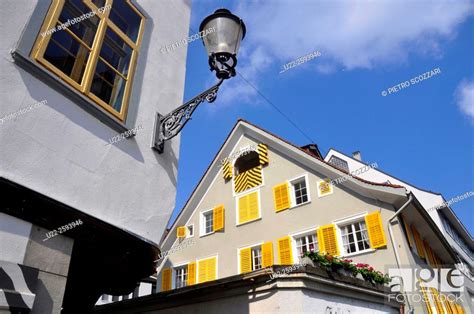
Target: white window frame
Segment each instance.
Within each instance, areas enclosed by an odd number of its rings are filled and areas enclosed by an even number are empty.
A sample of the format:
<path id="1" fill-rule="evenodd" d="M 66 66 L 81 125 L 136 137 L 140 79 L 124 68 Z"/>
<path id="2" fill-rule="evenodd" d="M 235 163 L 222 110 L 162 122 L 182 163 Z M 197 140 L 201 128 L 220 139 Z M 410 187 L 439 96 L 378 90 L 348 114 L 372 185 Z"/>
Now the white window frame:
<path id="1" fill-rule="evenodd" d="M 332 222 L 336 227 L 336 231 L 337 239 L 340 250 L 340 257 L 350 257 L 364 254 L 369 253 L 377 251 L 370 247 L 370 239 L 368 238 L 369 244 L 369 248 L 364 250 L 357 251 L 352 253 L 345 253 L 342 237 L 342 232 L 341 227 L 358 222 L 363 221 L 365 222 L 365 216 L 369 213 L 366 211 L 361 213 L 355 214 Z M 368 236 L 368 230 L 366 235 Z M 357 250 L 358 248 L 357 244 L 356 246 Z M 366 227 L 367 229 L 367 224 Z"/>
<path id="2" fill-rule="evenodd" d="M 260 186 L 259 188 L 254 190 L 252 189 L 239 194 L 235 199 L 235 209 L 236 226 L 240 226 L 257 221 L 262 219 L 262 206 L 261 201 L 262 203 L 261 197 L 261 193 Z M 257 192 L 258 196 L 258 207 L 259 215 L 256 219 L 241 223 L 239 223 L 239 199 L 249 194 L 254 193 L 252 192 Z"/>
<path id="3" fill-rule="evenodd" d="M 177 289 L 176 275 L 177 275 L 176 269 L 178 268 L 182 268 L 185 266 L 189 265 L 189 262 L 185 263 L 180 263 L 172 266 L 172 287 L 173 289 Z M 186 284 L 184 287 L 188 286 L 187 285 L 187 279 L 186 280 Z M 188 278 L 189 274 L 187 274 L 187 278 Z M 179 288 L 184 288 L 182 287 L 181 287 Z"/>
<path id="4" fill-rule="evenodd" d="M 317 232 L 319 228 L 319 226 L 313 226 L 315 227 L 306 228 L 306 229 L 289 234 L 290 237 L 292 242 L 292 253 L 295 261 L 301 262 L 297 249 L 296 244 L 297 244 L 296 239 L 297 238 L 308 235 L 313 234 L 317 236 Z M 316 239 L 318 240 L 318 246 L 319 244 L 320 239 Z M 318 252 L 319 250 L 319 245 L 318 247 Z"/>
<path id="5" fill-rule="evenodd" d="M 252 254 L 252 248 L 254 248 L 260 246 L 261 249 L 264 242 L 262 241 L 257 243 L 250 245 L 249 245 L 242 247 L 237 248 L 237 273 L 240 274 L 241 274 L 240 253 L 242 249 L 250 248 Z M 260 269 L 263 269 L 263 251 L 262 254 L 262 268 Z M 253 264 L 253 257 L 252 259 L 252 271 L 254 267 Z"/>
<path id="6" fill-rule="evenodd" d="M 290 196 L 291 201 L 291 205 L 290 209 L 305 205 L 311 203 L 311 198 L 309 182 L 308 175 L 309 174 L 305 173 L 287 181 L 291 191 Z M 305 202 L 300 204 L 296 204 L 296 194 L 294 186 L 294 184 L 304 180 L 305 181 L 308 200 Z"/>
<path id="7" fill-rule="evenodd" d="M 216 259 L 216 280 L 220 279 L 219 278 L 219 260 L 218 253 L 213 254 L 215 255 L 211 255 L 197 259 L 196 260 L 196 274 L 195 283 L 198 284 L 199 280 L 199 261 L 205 260 L 208 259 L 215 257 Z"/>
<path id="8" fill-rule="evenodd" d="M 201 237 L 207 236 L 210 235 L 215 233 L 214 229 L 212 232 L 206 233 L 206 226 L 205 215 L 210 212 L 213 212 L 213 209 L 208 209 L 210 210 L 201 211 L 200 214 L 200 237 Z"/>
<path id="9" fill-rule="evenodd" d="M 195 231 L 194 224 L 188 224 L 190 225 L 186 225 L 186 238 L 189 238 L 194 237 Z M 189 231 L 189 227 L 192 227 L 192 231 L 193 229 L 192 235 Z"/>

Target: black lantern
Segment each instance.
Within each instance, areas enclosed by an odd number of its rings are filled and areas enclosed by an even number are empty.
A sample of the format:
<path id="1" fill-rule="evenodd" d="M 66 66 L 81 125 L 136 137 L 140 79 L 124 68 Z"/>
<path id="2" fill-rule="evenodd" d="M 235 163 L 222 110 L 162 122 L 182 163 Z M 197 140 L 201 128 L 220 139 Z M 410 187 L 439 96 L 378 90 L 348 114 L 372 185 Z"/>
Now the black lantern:
<path id="1" fill-rule="evenodd" d="M 204 33 L 203 42 L 208 54 L 211 71 L 216 71 L 216 75 L 219 80 L 215 85 L 210 88 L 168 114 L 163 116 L 156 112 L 154 132 L 153 137 L 152 148 L 156 149 L 159 153 L 163 153 L 165 141 L 169 140 L 178 134 L 190 118 L 195 109 L 204 101 L 212 103 L 216 98 L 219 87 L 223 81 L 236 75 L 235 68 L 237 64 L 237 55 L 241 41 L 245 37 L 246 27 L 242 20 L 226 9 L 218 9 L 212 14 L 205 18 L 202 22 L 199 30 Z"/>

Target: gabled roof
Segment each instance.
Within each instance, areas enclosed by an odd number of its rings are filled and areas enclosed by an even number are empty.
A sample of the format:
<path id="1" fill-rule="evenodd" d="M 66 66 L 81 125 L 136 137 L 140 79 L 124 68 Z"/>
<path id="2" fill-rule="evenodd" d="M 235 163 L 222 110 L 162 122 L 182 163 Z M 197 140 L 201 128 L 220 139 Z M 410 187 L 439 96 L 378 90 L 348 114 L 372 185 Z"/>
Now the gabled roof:
<path id="1" fill-rule="evenodd" d="M 219 161 L 230 154 L 242 135 L 246 135 L 256 140 L 267 144 L 271 142 L 269 147 L 282 153 L 293 159 L 298 161 L 332 179 L 338 178 L 342 176 L 347 176 L 348 180 L 341 184 L 348 186 L 351 189 L 356 190 L 360 193 L 365 193 L 372 198 L 376 197 L 381 200 L 386 199 L 388 203 L 406 198 L 406 189 L 402 186 L 385 183 L 380 183 L 368 181 L 352 175 L 346 171 L 335 166 L 325 161 L 320 157 L 308 150 L 300 147 L 270 132 L 243 119 L 239 119 L 234 126 L 196 186 L 188 199 L 173 223 L 164 233 L 160 242 L 160 246 L 167 238 L 170 230 L 174 228 L 178 221 L 182 220 L 186 209 L 194 203 L 192 210 L 197 206 L 196 198 L 202 197 L 214 178 L 220 170 L 218 166 Z"/>

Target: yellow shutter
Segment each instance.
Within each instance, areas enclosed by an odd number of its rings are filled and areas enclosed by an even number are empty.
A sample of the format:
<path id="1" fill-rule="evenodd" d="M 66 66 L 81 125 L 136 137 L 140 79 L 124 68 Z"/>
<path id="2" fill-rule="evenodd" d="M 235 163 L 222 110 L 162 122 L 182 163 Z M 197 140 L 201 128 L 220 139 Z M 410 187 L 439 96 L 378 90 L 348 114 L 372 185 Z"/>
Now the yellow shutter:
<path id="1" fill-rule="evenodd" d="M 216 257 L 211 257 L 213 258 L 210 258 L 198 261 L 198 282 L 201 283 L 213 280 L 217 279 L 216 278 Z"/>
<path id="2" fill-rule="evenodd" d="M 252 271 L 252 265 L 251 248 L 240 249 L 240 273 L 244 273 Z"/>
<path id="3" fill-rule="evenodd" d="M 238 222 L 239 224 L 245 222 L 249 220 L 248 215 L 248 209 L 249 205 L 248 204 L 248 200 L 247 196 L 242 196 L 244 197 L 240 197 L 238 201 Z"/>
<path id="4" fill-rule="evenodd" d="M 409 225 L 405 222 L 407 221 L 403 220 L 404 221 L 404 225 L 408 240 L 409 245 L 412 249 L 414 246 L 414 245 L 411 231 Z"/>
<path id="5" fill-rule="evenodd" d="M 259 155 L 259 160 L 261 165 L 265 165 L 269 163 L 268 154 L 268 148 L 266 144 L 258 144 L 257 149 L 257 151 Z"/>
<path id="6" fill-rule="evenodd" d="M 217 277 L 216 272 L 217 268 L 216 261 L 216 257 L 214 257 L 209 259 L 208 258 L 207 269 L 207 281 L 217 280 L 216 279 Z"/>
<path id="7" fill-rule="evenodd" d="M 284 237 L 277 240 L 278 252 L 278 260 L 280 265 L 292 265 L 293 263 L 292 250 L 291 243 L 291 239 L 288 235 L 287 237 Z"/>
<path id="8" fill-rule="evenodd" d="M 177 237 L 180 238 L 184 238 L 186 235 L 186 228 L 185 226 L 181 226 L 177 228 Z"/>
<path id="9" fill-rule="evenodd" d="M 258 192 L 254 192 L 249 194 L 248 194 L 239 198 L 239 209 L 238 218 L 239 216 L 238 222 L 239 224 L 259 218 L 259 216 Z"/>
<path id="10" fill-rule="evenodd" d="M 318 242 L 319 252 L 319 253 L 323 254 L 321 253 L 325 252 L 324 244 L 323 237 L 321 230 L 321 228 L 318 228 L 317 233 Z"/>
<path id="11" fill-rule="evenodd" d="M 386 238 L 383 230 L 383 226 L 380 213 L 381 212 L 377 211 L 369 214 L 365 216 L 365 220 L 369 238 L 370 244 L 372 248 L 378 248 L 386 246 Z"/>
<path id="12" fill-rule="evenodd" d="M 259 216 L 259 207 L 258 192 L 254 192 L 248 195 L 249 199 L 249 219 L 252 220 L 257 219 Z"/>
<path id="13" fill-rule="evenodd" d="M 263 181 L 262 176 L 262 166 L 260 165 L 258 166 L 243 172 L 234 177 L 234 189 L 235 193 L 239 193 L 243 192 L 248 189 L 261 185 Z"/>
<path id="14" fill-rule="evenodd" d="M 324 248 L 322 252 L 332 255 L 336 255 L 335 256 L 339 255 L 338 241 L 337 240 L 336 229 L 334 225 L 332 224 L 328 224 L 330 225 L 323 226 L 319 228 L 320 240 L 318 237 L 318 242 L 323 242 L 323 248 Z"/>
<path id="15" fill-rule="evenodd" d="M 443 295 L 442 300 L 443 303 L 446 310 L 447 314 L 454 314 L 450 305 L 450 303 L 448 299 L 448 295 Z"/>
<path id="16" fill-rule="evenodd" d="M 423 241 L 424 249 L 426 257 L 428 262 L 431 267 L 436 267 L 436 261 L 435 261 L 433 253 L 429 245 L 428 244 L 424 239 Z"/>
<path id="17" fill-rule="evenodd" d="M 194 262 L 192 262 L 188 264 L 187 269 L 188 270 L 187 285 L 194 285 L 196 282 L 196 263 Z"/>
<path id="18" fill-rule="evenodd" d="M 427 310 L 428 314 L 433 314 L 433 313 L 430 300 L 425 287 L 422 286 L 420 281 L 420 289 L 422 293 L 424 302 Z"/>
<path id="19" fill-rule="evenodd" d="M 280 184 L 273 187 L 274 207 L 276 212 L 277 212 L 290 208 L 290 203 L 289 186 L 287 182 Z"/>
<path id="20" fill-rule="evenodd" d="M 419 257 L 424 258 L 425 258 L 425 254 L 423 248 L 423 244 L 420 236 L 418 232 L 414 226 L 412 224 L 411 229 L 412 227 L 412 232 L 414 237 L 417 250 Z"/>
<path id="21" fill-rule="evenodd" d="M 229 160 L 226 159 L 222 167 L 222 171 L 224 179 L 227 180 L 231 179 L 232 177 L 232 165 Z"/>
<path id="22" fill-rule="evenodd" d="M 201 260 L 199 261 L 198 262 L 198 283 L 202 283 L 206 281 L 207 277 L 207 260 Z"/>
<path id="23" fill-rule="evenodd" d="M 164 268 L 162 272 L 162 291 L 166 291 L 171 290 L 171 268 Z"/>
<path id="24" fill-rule="evenodd" d="M 440 314 L 442 313 L 443 314 L 445 313 L 442 305 L 440 299 L 437 289 L 431 287 L 430 290 L 433 297 L 433 298 L 437 312 Z"/>
<path id="25" fill-rule="evenodd" d="M 453 314 L 459 314 L 459 313 L 455 304 L 453 301 L 448 300 L 448 302 L 450 309 Z"/>
<path id="26" fill-rule="evenodd" d="M 214 232 L 219 231 L 224 229 L 225 216 L 225 212 L 223 204 L 218 206 L 216 206 L 213 210 L 213 230 Z"/>
<path id="27" fill-rule="evenodd" d="M 267 242 L 262 245 L 262 267 L 264 268 L 269 267 L 273 265 L 273 247 L 272 242 Z"/>
<path id="28" fill-rule="evenodd" d="M 459 314 L 464 314 L 465 312 L 462 306 L 456 303 L 455 304 L 456 309 Z"/>

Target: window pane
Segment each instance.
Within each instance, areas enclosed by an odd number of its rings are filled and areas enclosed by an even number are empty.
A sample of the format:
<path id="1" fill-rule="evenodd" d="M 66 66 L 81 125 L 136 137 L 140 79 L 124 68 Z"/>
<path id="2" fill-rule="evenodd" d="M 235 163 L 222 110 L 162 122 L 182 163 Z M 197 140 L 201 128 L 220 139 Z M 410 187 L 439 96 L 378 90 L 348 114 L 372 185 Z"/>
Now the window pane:
<path id="1" fill-rule="evenodd" d="M 113 66 L 117 70 L 123 74 L 126 78 L 128 71 L 129 65 L 133 49 L 128 45 L 114 32 L 108 27 L 101 50 L 100 56 Z"/>
<path id="2" fill-rule="evenodd" d="M 78 83 L 81 83 L 82 78 L 89 55 L 89 50 L 70 35 L 64 31 L 54 32 L 49 42 L 48 46 L 44 54 L 44 59 L 48 61 L 68 76 Z"/>
<path id="3" fill-rule="evenodd" d="M 295 199 L 297 205 L 300 204 L 304 203 L 308 201 L 306 185 L 305 179 L 301 181 L 296 183 L 294 183 Z"/>
<path id="4" fill-rule="evenodd" d="M 109 17 L 109 19 L 127 35 L 131 39 L 136 43 L 141 20 L 141 18 L 125 1 L 121 0 L 119 1 L 113 1 L 112 8 Z"/>
<path id="5" fill-rule="evenodd" d="M 175 278 L 176 288 L 186 287 L 187 277 L 187 266 L 183 266 L 185 267 L 180 267 L 175 269 L 176 276 Z"/>
<path id="6" fill-rule="evenodd" d="M 204 214 L 205 224 L 205 233 L 211 233 L 213 230 L 213 213 L 211 212 Z"/>
<path id="7" fill-rule="evenodd" d="M 118 112 L 120 112 L 125 88 L 126 81 L 122 78 L 114 71 L 102 61 L 98 60 L 98 61 L 91 88 L 91 92 L 108 104 L 114 108 Z"/>
<path id="8" fill-rule="evenodd" d="M 92 14 L 90 18 L 87 16 L 81 21 L 74 24 L 71 22 L 74 18 L 78 18 L 93 11 L 90 8 L 86 6 L 79 0 L 67 0 L 61 13 L 59 17 L 59 24 L 67 23 L 69 19 L 70 25 L 66 27 L 76 35 L 86 44 L 90 47 L 91 46 L 95 36 L 99 22 L 99 18 Z M 66 32 L 63 30 L 58 30 L 58 32 Z"/>
<path id="9" fill-rule="evenodd" d="M 370 248 L 365 222 L 361 221 L 362 222 L 357 222 L 353 224 L 348 225 L 341 228 L 341 232 L 344 248 L 347 253 L 351 253 L 366 250 Z"/>

